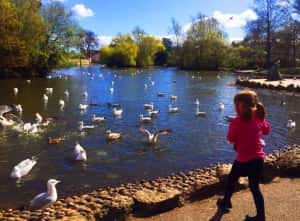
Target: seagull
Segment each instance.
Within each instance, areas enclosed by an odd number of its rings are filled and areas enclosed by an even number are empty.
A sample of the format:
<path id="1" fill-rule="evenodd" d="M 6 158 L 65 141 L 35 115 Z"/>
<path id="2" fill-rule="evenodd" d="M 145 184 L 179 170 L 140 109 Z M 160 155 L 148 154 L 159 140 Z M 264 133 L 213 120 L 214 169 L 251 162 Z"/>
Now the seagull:
<path id="1" fill-rule="evenodd" d="M 111 85 L 114 86 L 115 82 L 113 81 L 111 81 Z"/>
<path id="2" fill-rule="evenodd" d="M 140 131 L 146 133 L 148 136 L 148 143 L 151 144 L 156 144 L 158 141 L 158 136 L 161 135 L 166 135 L 170 133 L 171 132 L 173 131 L 169 129 L 160 130 L 155 132 L 156 133 L 152 133 L 148 130 L 143 128 L 140 128 Z"/>
<path id="3" fill-rule="evenodd" d="M 106 133 L 106 138 L 108 141 L 112 141 L 120 139 L 122 135 L 121 134 L 121 133 L 112 132 L 111 130 L 107 130 Z"/>
<path id="4" fill-rule="evenodd" d="M 170 98 L 172 100 L 177 100 L 178 97 L 175 95 L 171 95 Z"/>
<path id="5" fill-rule="evenodd" d="M 104 117 L 96 117 L 95 113 L 94 115 L 93 113 L 92 120 L 94 122 L 100 123 L 105 121 L 107 119 Z"/>
<path id="6" fill-rule="evenodd" d="M 88 105 L 86 104 L 79 104 L 79 109 L 83 111 L 86 111 L 88 107 Z"/>
<path id="7" fill-rule="evenodd" d="M 20 162 L 15 166 L 14 167 L 10 175 L 11 178 L 16 178 L 18 179 L 28 174 L 36 164 L 37 162 L 37 158 L 35 157 L 30 157 L 32 158 L 28 158 Z"/>
<path id="8" fill-rule="evenodd" d="M 87 159 L 86 151 L 84 149 L 77 141 L 76 144 L 74 148 L 74 152 L 73 152 L 75 160 L 78 161 L 86 161 Z"/>
<path id="9" fill-rule="evenodd" d="M 95 127 L 95 125 L 84 125 L 84 122 L 83 121 L 79 121 L 79 131 L 82 131 L 88 129 L 94 129 Z"/>
<path id="10" fill-rule="evenodd" d="M 169 106 L 168 104 L 169 109 L 169 113 L 175 113 L 179 112 L 179 108 L 177 107 L 172 107 L 171 103 Z"/>
<path id="11" fill-rule="evenodd" d="M 36 121 L 39 125 L 40 124 L 44 121 L 43 120 L 42 116 L 38 113 L 35 114 L 36 120 Z"/>
<path id="12" fill-rule="evenodd" d="M 13 91 L 15 96 L 16 95 L 18 94 L 18 88 L 14 88 Z"/>
<path id="13" fill-rule="evenodd" d="M 113 108 L 112 111 L 114 116 L 121 116 L 123 112 L 123 110 L 121 109 Z"/>
<path id="14" fill-rule="evenodd" d="M 143 123 L 150 123 L 152 119 L 150 116 L 143 116 L 141 113 L 140 118 L 140 122 Z"/>
<path id="15" fill-rule="evenodd" d="M 144 104 L 144 108 L 147 110 L 151 110 L 151 112 L 154 108 L 154 104 L 155 103 L 151 102 L 148 104 Z"/>
<path id="16" fill-rule="evenodd" d="M 45 208 L 56 202 L 58 196 L 57 195 L 56 184 L 60 183 L 60 181 L 58 180 L 53 179 L 49 179 L 47 183 L 47 192 L 44 192 L 39 194 L 33 198 L 34 199 L 30 201 L 29 210 L 36 210 Z"/>
<path id="17" fill-rule="evenodd" d="M 225 106 L 223 102 L 220 102 L 219 105 L 219 110 L 222 111 L 225 109 Z"/>
<path id="18" fill-rule="evenodd" d="M 296 127 L 296 122 L 290 119 L 289 121 L 288 119 L 287 128 L 292 129 Z"/>
<path id="19" fill-rule="evenodd" d="M 151 85 L 154 86 L 155 84 L 155 82 L 153 81 L 151 81 Z"/>

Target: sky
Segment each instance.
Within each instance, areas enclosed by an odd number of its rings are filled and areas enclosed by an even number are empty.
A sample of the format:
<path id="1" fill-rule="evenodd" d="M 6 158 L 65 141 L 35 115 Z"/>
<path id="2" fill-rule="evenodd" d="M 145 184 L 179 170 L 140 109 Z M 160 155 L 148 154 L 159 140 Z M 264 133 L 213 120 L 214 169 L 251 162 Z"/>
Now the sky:
<path id="1" fill-rule="evenodd" d="M 149 34 L 162 37 L 170 35 L 169 30 L 172 16 L 180 23 L 184 30 L 187 30 L 192 18 L 196 16 L 200 12 L 208 16 L 216 18 L 220 23 L 224 31 L 226 31 L 230 40 L 238 40 L 244 38 L 244 28 L 247 21 L 256 19 L 256 15 L 251 8 L 254 0 L 49 0 L 63 2 L 75 15 L 80 25 L 85 29 L 94 31 L 99 37 L 101 44 L 108 44 L 111 38 L 115 36 L 119 33 L 128 33 L 132 31 L 134 27 L 138 25 Z"/>

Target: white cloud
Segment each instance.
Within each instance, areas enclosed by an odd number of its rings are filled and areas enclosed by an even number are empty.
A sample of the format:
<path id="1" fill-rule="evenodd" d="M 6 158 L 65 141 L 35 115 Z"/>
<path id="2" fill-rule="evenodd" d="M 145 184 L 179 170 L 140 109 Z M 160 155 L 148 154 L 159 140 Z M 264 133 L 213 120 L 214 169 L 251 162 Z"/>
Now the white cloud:
<path id="1" fill-rule="evenodd" d="M 99 45 L 102 46 L 109 45 L 114 37 L 112 36 L 99 36 L 97 37 L 98 39 Z"/>
<path id="2" fill-rule="evenodd" d="M 289 1 L 285 0 L 278 0 L 276 3 L 277 6 L 284 7 L 288 7 L 290 5 Z"/>
<path id="3" fill-rule="evenodd" d="M 257 16 L 253 10 L 249 9 L 248 9 L 243 12 L 239 14 L 229 13 L 224 13 L 220 11 L 214 11 L 212 17 L 214 18 L 222 25 L 226 28 L 241 28 L 245 26 L 248 21 L 256 20 L 257 18 Z"/>
<path id="4" fill-rule="evenodd" d="M 83 18 L 87 17 L 91 17 L 94 16 L 94 11 L 93 13 L 92 9 L 88 8 L 83 4 L 76 4 L 76 5 L 71 8 L 73 9 L 71 9 L 75 16 Z"/>

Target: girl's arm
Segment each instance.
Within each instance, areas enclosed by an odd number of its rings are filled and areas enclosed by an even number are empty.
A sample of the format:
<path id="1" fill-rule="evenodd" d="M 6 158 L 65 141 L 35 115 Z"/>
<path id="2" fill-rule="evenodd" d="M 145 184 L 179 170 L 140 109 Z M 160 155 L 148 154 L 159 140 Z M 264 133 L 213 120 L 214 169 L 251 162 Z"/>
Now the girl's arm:
<path id="1" fill-rule="evenodd" d="M 270 132 L 270 125 L 265 118 L 262 122 L 262 134 L 264 135 L 268 135 Z"/>

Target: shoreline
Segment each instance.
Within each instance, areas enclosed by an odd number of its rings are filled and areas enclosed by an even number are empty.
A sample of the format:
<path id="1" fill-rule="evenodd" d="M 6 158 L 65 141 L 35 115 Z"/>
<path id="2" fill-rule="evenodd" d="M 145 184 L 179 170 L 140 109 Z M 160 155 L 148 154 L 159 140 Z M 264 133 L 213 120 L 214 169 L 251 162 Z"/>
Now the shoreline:
<path id="1" fill-rule="evenodd" d="M 129 183 L 114 187 L 102 188 L 86 194 L 76 195 L 59 200 L 51 206 L 43 210 L 32 211 L 7 209 L 8 210 L 0 210 L 0 219 L 3 220 L 115 220 L 125 220 L 129 214 L 140 217 L 145 217 L 170 210 L 196 200 L 202 200 L 210 197 L 221 191 L 230 168 L 225 164 L 220 165 L 214 165 L 205 168 L 192 170 L 186 173 L 181 172 L 171 176 L 163 177 L 159 177 L 153 180 L 143 180 L 137 183 Z M 288 177 L 299 177 L 300 173 L 300 145 L 293 145 L 281 151 L 275 151 L 267 155 L 265 162 L 264 182 L 269 182 L 277 176 Z M 248 185 L 241 180 L 239 190 L 244 188 Z"/>

